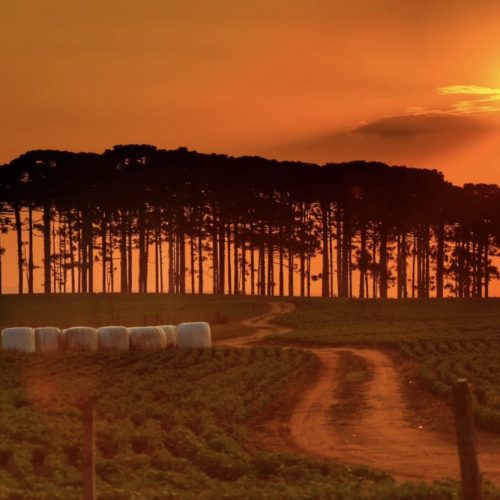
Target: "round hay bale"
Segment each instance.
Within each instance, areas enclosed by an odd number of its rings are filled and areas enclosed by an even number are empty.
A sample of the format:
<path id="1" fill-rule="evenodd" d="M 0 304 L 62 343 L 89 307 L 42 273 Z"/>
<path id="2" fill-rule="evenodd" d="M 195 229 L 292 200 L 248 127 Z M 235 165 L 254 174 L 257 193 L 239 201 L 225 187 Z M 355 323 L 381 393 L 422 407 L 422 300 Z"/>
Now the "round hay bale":
<path id="1" fill-rule="evenodd" d="M 6 352 L 18 352 L 35 353 L 35 336 L 33 328 L 25 327 L 4 328 L 1 333 L 1 338 L 2 350 Z"/>
<path id="2" fill-rule="evenodd" d="M 98 340 L 96 328 L 86 327 L 72 327 L 67 329 L 63 330 L 64 343 L 67 351 L 96 351 L 98 347 Z"/>
<path id="3" fill-rule="evenodd" d="M 166 348 L 175 348 L 176 346 L 176 326 L 172 325 L 162 325 L 158 328 L 161 328 L 164 332 L 166 336 Z"/>
<path id="4" fill-rule="evenodd" d="M 51 352 L 57 352 L 62 350 L 62 333 L 60 329 L 55 327 L 41 327 L 35 329 L 35 344 L 36 352 L 42 353 Z"/>
<path id="5" fill-rule="evenodd" d="M 107 326 L 105 327 L 101 327 L 97 329 L 98 343 L 98 349 L 104 351 L 117 351 L 124 352 L 129 351 L 130 343 L 128 328 L 121 326 Z"/>
<path id="6" fill-rule="evenodd" d="M 191 323 L 181 323 L 177 328 L 177 347 L 182 348 L 211 348 L 212 344 L 211 332 L 210 325 L 205 322 L 195 322 Z"/>
<path id="7" fill-rule="evenodd" d="M 130 336 L 130 349 L 138 351 L 163 351 L 166 347 L 166 336 L 164 331 L 159 327 L 132 327 L 128 329 Z"/>

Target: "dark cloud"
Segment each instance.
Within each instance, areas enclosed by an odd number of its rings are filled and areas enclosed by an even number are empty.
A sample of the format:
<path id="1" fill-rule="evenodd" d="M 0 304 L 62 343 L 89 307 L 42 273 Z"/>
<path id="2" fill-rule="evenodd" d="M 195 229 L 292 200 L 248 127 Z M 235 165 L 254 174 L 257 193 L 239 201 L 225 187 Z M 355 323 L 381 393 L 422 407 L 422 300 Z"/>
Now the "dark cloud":
<path id="1" fill-rule="evenodd" d="M 437 154 L 448 151 L 455 151 L 486 135 L 491 131 L 498 130 L 496 123 L 485 118 L 436 114 L 436 115 L 401 116 L 387 117 L 364 125 L 350 131 L 332 133 L 277 147 L 266 149 L 265 154 L 288 159 L 319 162 L 359 160 L 378 160 L 393 164 L 426 165 Z"/>
<path id="2" fill-rule="evenodd" d="M 466 136 L 472 134 L 480 133 L 490 128 L 490 125 L 475 118 L 462 116 L 444 115 L 419 115 L 415 116 L 400 116 L 384 118 L 362 126 L 354 130 L 353 133 L 374 135 L 383 137 L 414 136 L 424 134 L 442 135 L 457 134 Z"/>

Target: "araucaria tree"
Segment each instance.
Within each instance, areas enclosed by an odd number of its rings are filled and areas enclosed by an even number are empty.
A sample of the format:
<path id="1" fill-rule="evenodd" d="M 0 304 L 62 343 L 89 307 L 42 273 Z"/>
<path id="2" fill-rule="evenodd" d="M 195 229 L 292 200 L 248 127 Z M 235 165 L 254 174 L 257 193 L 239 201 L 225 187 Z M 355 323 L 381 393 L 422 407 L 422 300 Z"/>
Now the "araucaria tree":
<path id="1" fill-rule="evenodd" d="M 124 145 L 97 154 L 56 151 L 30 151 L 0 168 L 0 294 L 6 231 L 14 232 L 18 293 L 33 293 L 37 287 L 47 293 L 137 292 L 243 294 L 308 296 L 315 291 L 326 297 L 397 298 L 445 297 L 488 297 L 491 281 L 500 277 L 494 262 L 500 246 L 500 188 L 496 185 L 468 184 L 461 188 L 448 183 L 439 171 L 363 162 L 319 165 L 296 162 L 277 162 L 258 157 L 232 157 L 191 152 L 183 148 L 167 152 L 148 145 Z"/>

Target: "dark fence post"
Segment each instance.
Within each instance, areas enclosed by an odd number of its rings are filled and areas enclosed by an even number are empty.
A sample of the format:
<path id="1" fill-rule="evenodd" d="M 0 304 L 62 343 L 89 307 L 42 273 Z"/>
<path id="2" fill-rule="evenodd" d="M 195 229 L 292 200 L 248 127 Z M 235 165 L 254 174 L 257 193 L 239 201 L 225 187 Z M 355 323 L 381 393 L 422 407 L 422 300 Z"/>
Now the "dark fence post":
<path id="1" fill-rule="evenodd" d="M 83 469 L 82 473 L 83 491 L 83 500 L 95 500 L 95 457 L 94 453 L 95 443 L 95 429 L 94 425 L 95 417 L 95 411 L 93 402 L 87 402 L 83 407 Z"/>
<path id="2" fill-rule="evenodd" d="M 478 463 L 476 447 L 476 440 L 469 383 L 466 379 L 458 379 L 454 387 L 454 408 L 457 440 L 462 482 L 463 500 L 481 500 L 482 496 L 481 489 L 481 477 Z"/>

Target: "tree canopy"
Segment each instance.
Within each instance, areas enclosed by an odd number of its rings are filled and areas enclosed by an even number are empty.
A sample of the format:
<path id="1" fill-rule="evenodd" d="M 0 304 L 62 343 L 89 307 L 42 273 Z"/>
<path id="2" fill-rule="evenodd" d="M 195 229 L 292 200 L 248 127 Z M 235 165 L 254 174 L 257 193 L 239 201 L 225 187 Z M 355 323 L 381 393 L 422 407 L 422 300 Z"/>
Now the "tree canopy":
<path id="1" fill-rule="evenodd" d="M 446 181 L 439 171 L 361 161 L 324 165 L 192 152 L 186 149 L 164 150 L 148 145 L 118 145 L 100 154 L 46 150 L 30 151 L 0 167 L 0 231 L 12 230 L 16 232 L 19 293 L 34 291 L 36 245 L 42 245 L 45 292 L 148 291 L 179 293 L 231 293 L 273 295 L 310 295 L 312 282 L 320 281 L 322 296 L 371 297 L 488 296 L 491 280 L 499 277 L 493 260 L 500 250 L 500 190 L 497 185 L 471 184 L 459 188 Z"/>

